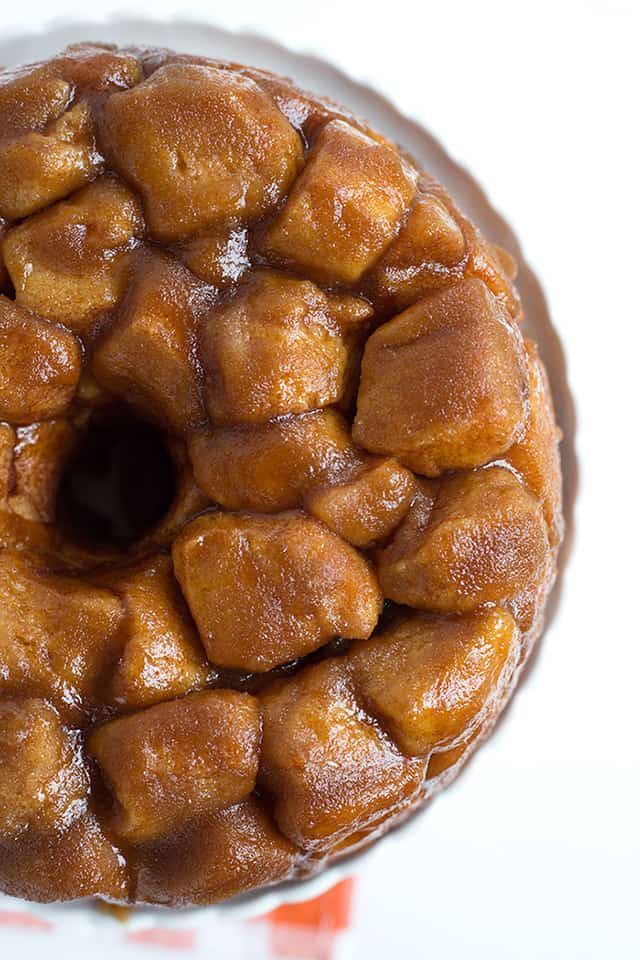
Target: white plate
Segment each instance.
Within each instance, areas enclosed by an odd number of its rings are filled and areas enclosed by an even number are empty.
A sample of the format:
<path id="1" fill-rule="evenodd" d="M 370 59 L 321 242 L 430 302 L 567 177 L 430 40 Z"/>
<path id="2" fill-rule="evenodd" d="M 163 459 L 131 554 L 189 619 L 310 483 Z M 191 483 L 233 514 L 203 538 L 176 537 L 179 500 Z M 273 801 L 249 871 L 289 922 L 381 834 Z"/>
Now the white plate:
<path id="1" fill-rule="evenodd" d="M 565 362 L 561 344 L 551 322 L 545 296 L 536 277 L 523 258 L 521 248 L 510 226 L 492 207 L 483 190 L 468 171 L 454 161 L 426 129 L 401 113 L 395 105 L 371 88 L 353 81 L 343 72 L 317 57 L 298 54 L 272 41 L 249 34 L 228 32 L 206 23 L 172 19 L 163 21 L 131 18 L 54 24 L 0 40 L 0 63 L 9 66 L 43 58 L 58 52 L 69 43 L 88 40 L 149 44 L 263 67 L 292 78 L 302 87 L 335 99 L 369 120 L 372 126 L 408 149 L 422 167 L 440 179 L 487 237 L 508 249 L 519 264 L 518 284 L 526 316 L 525 331 L 537 341 L 550 375 L 558 419 L 565 437 L 562 449 L 567 533 L 560 560 L 561 575 L 572 542 L 572 517 L 576 486 L 575 413 L 567 382 Z M 249 917 L 264 914 L 281 904 L 304 900 L 321 894 L 345 876 L 368 869 L 383 844 L 411 844 L 411 820 L 365 851 L 333 866 L 310 880 L 282 885 L 220 905 L 179 911 L 148 907 L 135 908 L 128 917 L 131 929 L 159 922 L 164 927 L 191 927 L 206 923 L 207 916 Z M 76 933 L 114 922 L 92 904 L 82 901 L 69 904 L 28 904 L 29 912 Z M 0 895 L 0 909 L 25 909 L 25 902 Z M 549 617 L 554 615 L 560 593 L 559 583 L 551 597 Z"/>

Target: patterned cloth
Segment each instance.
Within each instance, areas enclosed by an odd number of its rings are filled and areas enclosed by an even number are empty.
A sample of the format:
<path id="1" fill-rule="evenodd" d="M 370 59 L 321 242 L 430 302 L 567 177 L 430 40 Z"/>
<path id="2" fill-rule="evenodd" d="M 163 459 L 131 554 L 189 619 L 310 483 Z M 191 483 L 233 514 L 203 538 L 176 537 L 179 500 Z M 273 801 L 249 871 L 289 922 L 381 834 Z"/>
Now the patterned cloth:
<path id="1" fill-rule="evenodd" d="M 218 960 L 348 960 L 352 955 L 350 948 L 350 928 L 355 881 L 348 877 L 317 898 L 297 903 L 283 905 L 263 916 L 242 920 L 207 914 L 203 925 L 176 929 L 158 923 L 130 930 L 126 912 L 120 917 L 114 912 L 114 921 L 94 929 L 91 936 L 92 947 L 89 954 L 93 960 L 103 956 L 116 960 L 139 960 L 147 955 L 178 958 L 185 954 Z M 0 957 L 25 957 L 46 950 L 47 960 L 74 960 L 73 945 L 81 951 L 87 951 L 85 936 L 70 935 L 68 928 L 35 915 L 26 904 L 12 909 L 0 909 Z"/>

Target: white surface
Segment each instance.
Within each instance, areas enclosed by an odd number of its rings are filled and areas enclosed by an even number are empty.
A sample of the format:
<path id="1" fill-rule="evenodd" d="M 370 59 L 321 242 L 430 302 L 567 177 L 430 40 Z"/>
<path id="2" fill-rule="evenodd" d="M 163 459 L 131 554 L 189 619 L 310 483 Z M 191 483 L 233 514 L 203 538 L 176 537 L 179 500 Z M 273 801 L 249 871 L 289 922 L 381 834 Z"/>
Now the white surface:
<path id="1" fill-rule="evenodd" d="M 359 960 L 397 956 L 412 958 L 637 958 L 640 952 L 637 923 L 640 789 L 638 735 L 640 632 L 636 615 L 639 535 L 637 478 L 639 309 L 637 300 L 639 200 L 637 18 L 632 2 L 531 3 L 395 2 L 377 12 L 373 3 L 326 3 L 320 6 L 246 0 L 234 5 L 201 4 L 199 15 L 231 28 L 253 27 L 299 50 L 317 52 L 386 93 L 429 128 L 473 171 L 508 217 L 547 290 L 553 317 L 567 349 L 570 379 L 578 407 L 581 488 L 576 514 L 577 535 L 563 590 L 563 602 L 531 672 L 502 725 L 465 774 L 415 824 L 405 842 L 382 843 L 376 857 L 362 863 L 355 955 Z M 52 14 L 50 4 L 25 1 L 4 12 L 0 36 Z M 55 17 L 73 13 L 83 19 L 119 8 L 103 0 L 99 14 L 68 0 L 56 4 Z M 145 8 L 158 17 L 178 6 L 155 0 Z M 0 931 L 0 955 L 15 953 Z"/>

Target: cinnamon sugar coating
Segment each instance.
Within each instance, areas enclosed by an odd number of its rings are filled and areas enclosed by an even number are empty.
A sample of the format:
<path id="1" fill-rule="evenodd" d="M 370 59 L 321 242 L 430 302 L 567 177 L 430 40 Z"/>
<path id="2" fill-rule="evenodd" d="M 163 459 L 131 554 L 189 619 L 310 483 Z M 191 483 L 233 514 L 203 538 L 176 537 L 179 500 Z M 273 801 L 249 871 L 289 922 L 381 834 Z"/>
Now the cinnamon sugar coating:
<path id="1" fill-rule="evenodd" d="M 520 335 L 521 308 L 512 259 L 481 236 L 441 185 L 365 121 L 269 72 L 162 50 L 79 44 L 43 63 L 0 72 L 0 890 L 42 902 L 96 896 L 119 902 L 186 906 L 212 903 L 312 871 L 381 835 L 450 780 L 492 727 L 540 630 L 562 533 L 559 439 L 548 381 L 535 345 Z"/>

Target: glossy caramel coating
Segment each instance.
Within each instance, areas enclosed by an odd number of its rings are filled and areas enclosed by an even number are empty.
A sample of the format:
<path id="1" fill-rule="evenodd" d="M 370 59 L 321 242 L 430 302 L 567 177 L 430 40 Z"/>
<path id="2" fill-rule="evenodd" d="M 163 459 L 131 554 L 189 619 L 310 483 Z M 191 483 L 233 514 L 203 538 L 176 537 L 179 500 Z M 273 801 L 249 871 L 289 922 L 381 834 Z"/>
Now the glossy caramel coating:
<path id="1" fill-rule="evenodd" d="M 337 403 L 344 397 L 349 369 L 349 356 L 358 327 L 372 315 L 369 302 L 354 298 L 327 294 L 310 282 L 296 280 L 276 273 L 258 272 L 233 298 L 211 313 L 201 335 L 201 358 L 207 372 L 205 392 L 208 413 L 213 423 L 262 423 L 280 416 L 304 413 Z"/>
<path id="2" fill-rule="evenodd" d="M 233 217 L 251 221 L 273 207 L 292 183 L 304 158 L 300 138 L 266 94 L 253 81 L 212 66 L 169 63 L 131 90 L 117 93 L 107 101 L 101 123 L 101 132 L 107 153 L 116 168 L 139 189 L 145 200 L 146 218 L 152 235 L 159 240 L 178 240 Z"/>
<path id="3" fill-rule="evenodd" d="M 434 750 L 451 744 L 478 723 L 491 698 L 495 698 L 509 679 L 509 667 L 513 670 L 518 631 L 511 614 L 499 608 L 490 608 L 463 617 L 445 618 L 434 614 L 415 612 L 398 616 L 390 626 L 379 631 L 374 639 L 354 645 L 348 656 L 356 687 L 370 709 L 390 731 L 402 750 L 409 755 L 427 756 Z"/>
<path id="4" fill-rule="evenodd" d="M 88 334 L 98 315 L 117 306 L 125 294 L 131 260 L 129 253 L 142 231 L 141 204 L 124 183 L 111 175 L 104 175 L 66 199 L 11 228 L 3 240 L 3 257 L 16 293 L 16 302 L 51 321 L 64 324 L 78 334 Z"/>
<path id="5" fill-rule="evenodd" d="M 170 558 L 165 554 L 159 554 L 122 568 L 106 572 L 95 580 L 99 585 L 107 586 L 121 597 L 125 610 L 127 639 L 113 673 L 112 694 L 115 703 L 126 708 L 141 708 L 165 700 L 169 700 L 205 686 L 210 671 L 200 641 L 174 577 Z"/>
<path id="6" fill-rule="evenodd" d="M 113 843 L 94 814 L 88 813 L 72 822 L 70 826 L 42 832 L 31 830 L 5 844 L 0 843 L 0 862 L 2 866 L 3 887 L 11 891 L 12 895 L 34 901 L 47 902 L 93 897 L 99 897 L 109 901 L 128 902 L 133 893 L 123 852 Z"/>
<path id="7" fill-rule="evenodd" d="M 0 111 L 2 119 L 0 125 L 3 140 L 21 136 L 35 130 L 43 129 L 51 122 L 59 118 L 72 101 L 73 91 L 70 83 L 47 63 L 21 67 L 9 72 L 3 70 L 0 80 Z"/>
<path id="8" fill-rule="evenodd" d="M 123 604 L 114 592 L 79 581 L 75 576 L 50 573 L 44 561 L 29 557 L 27 552 L 8 549 L 0 552 L 0 599 L 3 615 L 0 625 L 0 694 L 3 698 L 37 694 L 52 702 L 62 714 L 78 721 L 85 712 L 102 701 L 102 684 L 119 652 L 124 615 Z"/>
<path id="9" fill-rule="evenodd" d="M 348 674 L 340 660 L 330 659 L 274 686 L 263 695 L 264 725 L 260 781 L 276 797 L 275 818 L 285 835 L 308 850 L 322 849 L 328 838 L 334 840 L 364 826 L 412 795 L 419 787 L 423 774 L 422 763 L 404 758 L 393 742 L 360 708 Z"/>
<path id="10" fill-rule="evenodd" d="M 56 495 L 62 474 L 78 440 L 78 431 L 65 419 L 56 419 L 17 428 L 13 453 L 10 505 L 13 510 L 28 518 L 47 524 L 54 523 L 56 512 Z"/>
<path id="11" fill-rule="evenodd" d="M 112 324 L 102 334 L 94 349 L 92 369 L 97 381 L 113 395 L 123 398 L 142 414 L 164 426 L 168 432 L 180 435 L 187 434 L 204 419 L 198 373 L 192 359 L 195 353 L 198 320 L 207 307 L 207 292 L 185 267 L 173 259 L 150 250 L 139 254 L 125 299 Z"/>
<path id="12" fill-rule="evenodd" d="M 320 132 L 310 151 L 304 171 L 298 179 L 284 207 L 268 230 L 264 242 L 265 252 L 326 282 L 356 283 L 389 244 L 415 191 L 415 174 L 396 151 L 374 140 L 340 120 L 331 120 Z"/>
<path id="13" fill-rule="evenodd" d="M 31 131 L 19 139 L 0 143 L 0 214 L 8 219 L 17 219 L 29 216 L 89 182 L 102 168 L 102 160 L 96 146 L 92 117 L 88 105 L 81 102 L 71 108 L 42 131 Z"/>
<path id="14" fill-rule="evenodd" d="M 441 480 L 427 516 L 420 504 L 420 521 L 414 525 L 413 518 L 407 518 L 407 530 L 400 529 L 391 544 L 379 555 L 378 570 L 381 586 L 387 598 L 413 607 L 448 612 L 464 612 L 486 603 L 500 603 L 515 595 L 527 585 L 545 563 L 549 547 L 541 505 L 512 473 L 504 467 L 493 466 L 486 469 Z"/>
<path id="15" fill-rule="evenodd" d="M 394 242 L 379 260 L 372 271 L 371 280 L 378 296 L 384 299 L 396 311 L 410 305 L 440 286 L 447 286 L 453 277 L 461 274 L 467 247 L 463 231 L 448 207 L 444 198 L 440 199 L 436 193 L 421 189 L 417 195 L 409 213 Z"/>
<path id="16" fill-rule="evenodd" d="M 251 695 L 229 690 L 216 690 L 188 695 L 183 699 L 160 704 L 108 723 L 93 732 L 88 741 L 89 750 L 97 760 L 114 793 L 115 803 L 113 818 L 118 833 L 130 841 L 137 843 L 166 835 L 184 821 L 186 808 L 191 818 L 221 809 L 247 798 L 255 784 L 260 733 L 260 715 L 257 701 Z"/>
<path id="17" fill-rule="evenodd" d="M 4 261 L 2 250 L 3 239 L 7 230 L 7 224 L 5 220 L 0 217 L 0 294 L 9 294 L 12 292 L 10 279 Z"/>
<path id="18" fill-rule="evenodd" d="M 205 495 L 196 482 L 186 448 L 182 443 L 174 439 L 167 444 L 172 457 L 175 486 L 174 496 L 165 515 L 142 539 L 137 546 L 140 553 L 144 554 L 150 550 L 169 549 L 181 529 L 192 519 L 206 510 L 212 510 L 214 506 L 209 498 Z"/>
<path id="19" fill-rule="evenodd" d="M 521 336 L 500 303 L 479 279 L 464 279 L 420 302 L 377 329 L 368 340 L 363 359 L 353 438 L 371 452 L 393 455 L 416 472 L 434 477 L 445 471 L 479 466 L 502 455 L 524 431 L 528 409 L 528 392 L 524 351 Z"/>
<path id="20" fill-rule="evenodd" d="M 45 700 L 28 699 L 19 701 L 4 700 L 0 705 L 0 841 L 6 841 L 30 828 L 41 830 L 54 829 L 61 822 L 71 822 L 75 817 L 77 808 L 82 809 L 88 790 L 88 778 L 77 754 L 77 744 L 63 727 L 56 711 Z"/>
<path id="21" fill-rule="evenodd" d="M 174 543 L 172 554 L 175 570 L 211 662 L 227 668 L 249 671 L 265 671 L 308 654 L 337 637 L 360 638 L 371 635 L 382 607 L 382 596 L 370 565 L 351 547 L 314 520 L 296 512 L 269 517 L 219 512 L 202 517 L 189 524 Z"/>
<path id="22" fill-rule="evenodd" d="M 241 221 L 233 220 L 219 226 L 210 228 L 184 241 L 173 245 L 172 249 L 176 256 L 200 279 L 221 291 L 228 289 L 241 280 L 251 267 L 251 261 L 248 254 L 249 230 Z"/>
<path id="23" fill-rule="evenodd" d="M 485 240 L 440 184 L 362 118 L 265 70 L 155 49 L 80 43 L 43 63 L 0 72 L 0 890 L 39 901 L 97 896 L 120 902 L 186 906 L 209 904 L 308 873 L 375 840 L 448 783 L 491 730 L 541 629 L 562 533 L 559 437 L 546 373 L 535 346 L 520 335 L 521 308 L 511 255 Z M 112 541 L 100 533 L 116 508 L 123 508 Z M 97 505 L 94 533 L 81 494 Z"/>
<path id="24" fill-rule="evenodd" d="M 369 279 L 375 299 L 383 303 L 388 311 L 397 313 L 438 289 L 449 286 L 466 275 L 481 279 L 514 319 L 521 319 L 521 307 L 517 291 L 513 283 L 517 269 L 515 262 L 505 250 L 487 244 L 474 226 L 460 211 L 442 186 L 430 176 L 423 174 L 420 179 L 419 188 L 411 208 L 394 241 L 372 270 Z"/>
<path id="25" fill-rule="evenodd" d="M 257 798 L 251 798 L 192 822 L 180 833 L 169 838 L 142 845 L 138 848 L 138 896 L 147 902 L 176 906 L 205 905 L 227 899 L 252 887 L 286 879 L 293 874 L 297 850 L 277 829 Z"/>
<path id="26" fill-rule="evenodd" d="M 274 513 L 302 506 L 304 494 L 316 484 L 345 475 L 362 461 L 362 456 L 352 442 L 348 423 L 336 410 L 328 409 L 297 416 L 283 417 L 264 424 L 218 428 L 195 435 L 188 448 L 195 477 L 201 488 L 211 499 L 230 510 L 250 510 L 262 513 Z"/>
<path id="27" fill-rule="evenodd" d="M 7 423 L 0 423 L 0 503 L 5 504 L 11 491 L 13 482 L 13 471 L 14 449 L 16 441 L 16 431 Z"/>
<path id="28" fill-rule="evenodd" d="M 45 321 L 0 295 L 0 353 L 2 357 L 0 372 L 0 419 L 16 424 L 28 424 L 34 421 L 51 419 L 65 410 L 73 396 L 80 377 L 81 355 L 78 342 L 69 331 Z"/>
<path id="29" fill-rule="evenodd" d="M 75 431 L 65 420 L 55 420 L 21 427 L 0 422 L 0 551 L 7 549 L 27 550 L 36 555 L 60 550 L 60 542 L 54 527 L 43 518 L 51 508 L 55 500 L 55 488 L 66 453 L 66 441 Z M 54 447 L 49 446 L 49 439 L 54 441 Z"/>
<path id="30" fill-rule="evenodd" d="M 415 477 L 409 470 L 391 458 L 371 458 L 355 468 L 346 478 L 318 485 L 314 485 L 305 498 L 306 509 L 349 543 L 362 549 L 370 548 L 378 542 L 386 540 L 402 520 L 412 504 L 417 488 Z"/>
<path id="31" fill-rule="evenodd" d="M 526 484 L 541 502 L 548 527 L 550 540 L 555 545 L 559 543 L 563 536 L 562 494 L 559 451 L 557 442 L 560 437 L 560 432 L 556 422 L 552 398 L 546 371 L 540 359 L 536 345 L 531 341 L 525 341 L 528 366 L 530 405 L 530 415 L 524 436 L 507 451 L 505 458 L 518 472 Z"/>
<path id="32" fill-rule="evenodd" d="M 43 553 L 52 554 L 61 548 L 59 539 L 51 527 L 35 521 L 16 512 L 12 509 L 6 509 L 6 502 L 0 510 L 0 549 L 13 549 L 33 551 L 37 554 Z"/>

